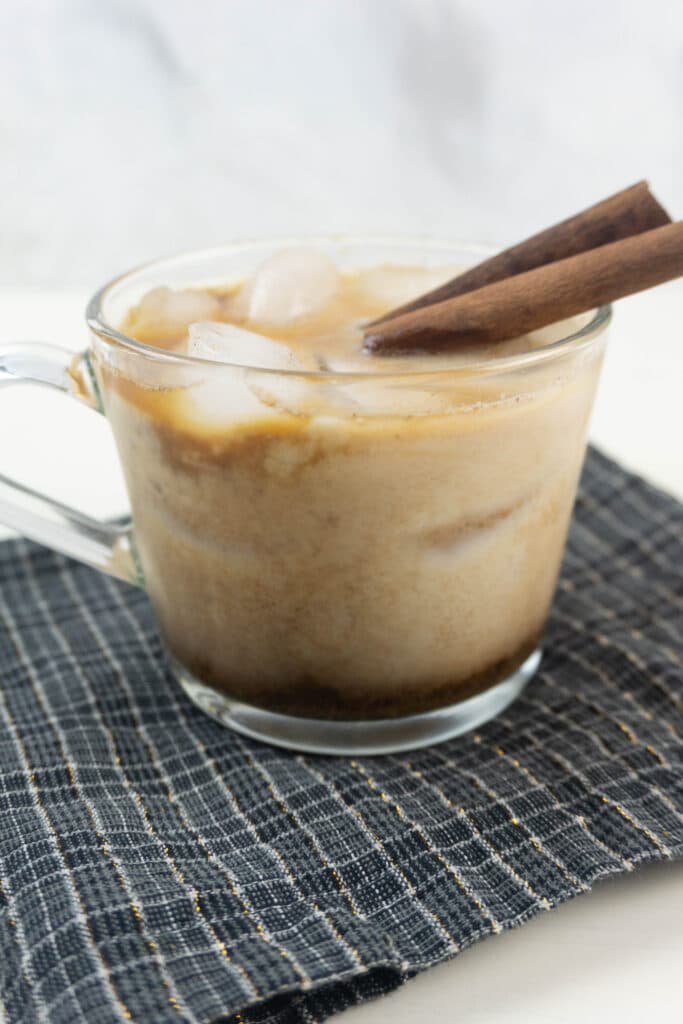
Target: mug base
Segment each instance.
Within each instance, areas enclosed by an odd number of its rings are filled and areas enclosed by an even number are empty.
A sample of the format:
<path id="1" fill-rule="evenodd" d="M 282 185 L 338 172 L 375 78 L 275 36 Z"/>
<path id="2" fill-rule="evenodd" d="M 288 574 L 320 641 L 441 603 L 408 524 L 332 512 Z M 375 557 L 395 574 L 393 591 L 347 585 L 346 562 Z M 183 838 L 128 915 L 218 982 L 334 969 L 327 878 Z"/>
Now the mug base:
<path id="1" fill-rule="evenodd" d="M 304 718 L 273 712 L 241 702 L 202 683 L 177 662 L 173 665 L 176 677 L 190 700 L 204 712 L 224 725 L 249 738 L 287 749 L 314 754 L 360 756 L 398 753 L 436 744 L 470 731 L 495 717 L 516 699 L 536 672 L 541 660 L 541 650 L 537 647 L 512 674 L 486 691 L 464 700 L 436 710 L 397 718 L 368 721 L 345 721 Z"/>

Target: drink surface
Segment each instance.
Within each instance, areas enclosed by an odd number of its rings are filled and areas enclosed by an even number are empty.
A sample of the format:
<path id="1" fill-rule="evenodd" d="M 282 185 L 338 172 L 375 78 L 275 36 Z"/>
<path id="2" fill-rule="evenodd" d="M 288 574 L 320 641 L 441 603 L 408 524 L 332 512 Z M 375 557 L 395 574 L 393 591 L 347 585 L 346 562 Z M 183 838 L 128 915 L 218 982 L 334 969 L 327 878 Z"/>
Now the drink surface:
<path id="1" fill-rule="evenodd" d="M 507 342 L 487 346 L 475 345 L 445 354 L 417 352 L 409 356 L 378 357 L 362 352 L 363 325 L 403 303 L 444 283 L 462 268 L 450 266 L 427 267 L 394 265 L 376 266 L 340 273 L 323 253 L 292 250 L 276 254 L 249 279 L 220 287 L 173 290 L 161 287 L 148 292 L 135 307 L 129 310 L 120 329 L 138 340 L 173 351 L 219 361 L 271 368 L 367 373 L 416 372 L 454 367 L 529 351 L 566 337 L 590 318 L 577 318 Z"/>
<path id="2" fill-rule="evenodd" d="M 325 259 L 301 252 L 284 266 L 281 253 L 252 278 L 209 289 L 157 290 L 144 296 L 120 326 L 130 337 L 173 353 L 197 355 L 204 363 L 163 363 L 140 352 L 122 351 L 98 362 L 104 397 L 118 444 L 131 499 L 140 558 L 165 639 L 175 657 L 199 680 L 249 703 L 301 716 L 346 719 L 383 718 L 441 707 L 505 679 L 538 645 L 553 594 L 584 449 L 586 427 L 602 356 L 602 343 L 529 368 L 507 366 L 504 357 L 547 345 L 582 326 L 564 324 L 487 350 L 475 349 L 442 356 L 378 357 L 362 354 L 362 323 L 454 276 L 455 268 L 371 267 L 342 275 Z"/>

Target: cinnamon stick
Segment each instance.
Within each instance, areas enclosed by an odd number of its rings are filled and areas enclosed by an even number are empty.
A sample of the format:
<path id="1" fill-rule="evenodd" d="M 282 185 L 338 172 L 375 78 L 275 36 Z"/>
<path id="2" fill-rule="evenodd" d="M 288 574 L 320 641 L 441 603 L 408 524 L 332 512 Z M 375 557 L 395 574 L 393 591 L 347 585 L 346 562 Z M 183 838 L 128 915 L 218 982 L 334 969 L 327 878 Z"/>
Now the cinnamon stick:
<path id="1" fill-rule="evenodd" d="M 640 182 L 541 232 L 479 264 L 441 286 L 395 309 L 371 322 L 374 326 L 415 309 L 461 295 L 504 279 L 603 245 L 650 230 L 671 222 L 671 218 L 652 194 L 646 181 Z"/>
<path id="2" fill-rule="evenodd" d="M 683 221 L 679 221 L 513 276 L 471 292 L 394 317 L 365 334 L 365 351 L 384 355 L 412 352 L 417 350 L 444 351 L 468 344 L 497 342 L 518 336 L 683 275 Z"/>

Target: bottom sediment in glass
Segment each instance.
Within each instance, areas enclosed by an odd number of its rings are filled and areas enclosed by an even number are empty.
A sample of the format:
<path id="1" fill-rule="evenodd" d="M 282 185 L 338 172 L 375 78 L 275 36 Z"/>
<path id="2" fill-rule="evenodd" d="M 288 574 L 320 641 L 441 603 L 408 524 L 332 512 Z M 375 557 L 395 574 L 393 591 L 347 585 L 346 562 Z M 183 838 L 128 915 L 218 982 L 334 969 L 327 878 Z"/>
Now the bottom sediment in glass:
<path id="1" fill-rule="evenodd" d="M 375 755 L 395 753 L 436 744 L 467 732 L 493 718 L 515 700 L 535 673 L 541 661 L 541 648 L 536 648 L 517 669 L 497 684 L 476 695 L 436 710 L 406 716 L 365 721 L 327 720 L 301 717 L 274 712 L 239 701 L 206 685 L 193 676 L 176 660 L 173 665 L 175 674 L 188 697 L 203 711 L 224 725 L 248 737 L 277 746 L 308 753 L 334 755 Z"/>

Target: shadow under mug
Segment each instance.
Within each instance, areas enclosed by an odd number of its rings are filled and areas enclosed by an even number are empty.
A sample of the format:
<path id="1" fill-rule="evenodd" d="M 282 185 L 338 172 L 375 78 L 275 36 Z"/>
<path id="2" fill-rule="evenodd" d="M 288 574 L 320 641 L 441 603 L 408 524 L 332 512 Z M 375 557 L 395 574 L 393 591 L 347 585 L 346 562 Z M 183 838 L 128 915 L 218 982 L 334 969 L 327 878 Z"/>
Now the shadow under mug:
<path id="1" fill-rule="evenodd" d="M 194 359 L 135 341 L 119 330 L 126 313 L 152 288 L 216 287 L 247 277 L 270 253 L 294 243 L 241 243 L 155 262 L 125 274 L 100 289 L 86 307 L 91 346 L 81 355 L 33 342 L 0 347 L 0 383 L 37 382 L 70 394 L 108 416 L 116 441 L 132 508 L 132 520 L 112 524 L 97 520 L 0 476 L 0 522 L 31 538 L 149 592 L 176 677 L 191 699 L 212 717 L 249 736 L 281 746 L 316 753 L 373 754 L 417 748 L 460 734 L 495 716 L 519 694 L 540 664 L 540 643 L 559 572 L 610 315 L 609 306 L 586 315 L 580 324 L 558 325 L 545 345 L 529 352 L 411 371 L 389 359 L 381 372 L 279 372 Z M 313 241 L 345 271 L 386 265 L 466 267 L 487 253 L 478 247 L 421 240 L 322 238 Z"/>

